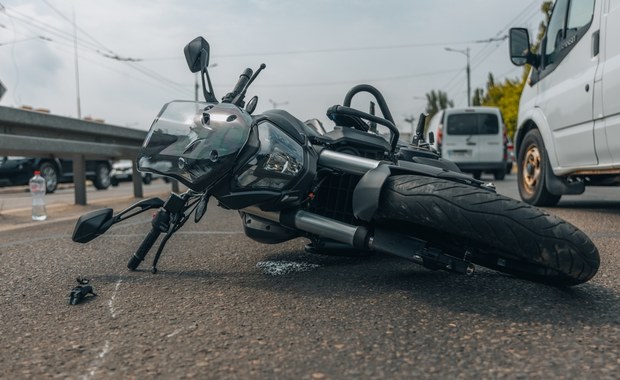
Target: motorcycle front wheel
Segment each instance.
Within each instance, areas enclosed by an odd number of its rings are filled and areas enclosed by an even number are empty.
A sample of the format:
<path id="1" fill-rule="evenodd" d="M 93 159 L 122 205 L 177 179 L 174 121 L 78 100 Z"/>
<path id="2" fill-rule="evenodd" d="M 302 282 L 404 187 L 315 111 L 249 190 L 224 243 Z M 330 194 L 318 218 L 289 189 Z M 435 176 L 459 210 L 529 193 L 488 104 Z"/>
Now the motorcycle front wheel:
<path id="1" fill-rule="evenodd" d="M 378 225 L 425 240 L 447 253 L 478 265 L 526 279 L 562 286 L 571 286 L 586 282 L 596 274 L 600 261 L 597 248 L 584 233 L 571 224 L 542 210 L 519 201 L 479 188 L 443 179 L 413 175 L 399 175 L 388 178 L 383 188 L 379 208 L 374 221 Z"/>

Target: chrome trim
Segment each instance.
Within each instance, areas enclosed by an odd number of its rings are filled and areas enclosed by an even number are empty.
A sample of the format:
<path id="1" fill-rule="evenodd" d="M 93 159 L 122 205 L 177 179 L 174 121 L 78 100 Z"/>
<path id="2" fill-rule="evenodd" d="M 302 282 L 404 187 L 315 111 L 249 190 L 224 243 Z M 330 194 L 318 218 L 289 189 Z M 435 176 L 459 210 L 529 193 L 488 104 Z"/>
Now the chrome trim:
<path id="1" fill-rule="evenodd" d="M 299 210 L 294 215 L 294 227 L 302 231 L 316 235 L 323 238 L 331 239 L 336 241 L 354 246 L 354 238 L 359 226 L 355 226 L 332 219 L 308 212 Z M 257 207 L 253 206 L 239 210 L 248 214 L 274 222 L 280 223 L 280 212 L 272 212 L 264 211 Z"/>
<path id="2" fill-rule="evenodd" d="M 339 169 L 348 173 L 362 175 L 371 170 L 376 168 L 382 162 L 375 160 L 369 159 L 347 154 L 337 152 L 324 149 L 320 153 L 318 163 L 321 166 Z"/>

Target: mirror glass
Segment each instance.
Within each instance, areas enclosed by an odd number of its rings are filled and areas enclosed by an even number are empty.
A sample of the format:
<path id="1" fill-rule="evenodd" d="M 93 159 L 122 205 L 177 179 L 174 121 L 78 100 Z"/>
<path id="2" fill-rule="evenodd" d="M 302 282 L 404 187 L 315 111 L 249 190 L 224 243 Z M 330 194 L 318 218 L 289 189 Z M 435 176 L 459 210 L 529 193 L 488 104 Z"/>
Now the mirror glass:
<path id="1" fill-rule="evenodd" d="M 528 30 L 523 28 L 514 28 L 510 30 L 510 49 L 511 59 L 514 64 L 520 66 L 524 65 L 528 63 L 528 59 L 531 55 L 530 50 L 529 37 Z"/>
<path id="2" fill-rule="evenodd" d="M 246 106 L 246 111 L 250 114 L 252 114 L 257 106 L 258 98 L 259 97 L 255 96 L 250 99 Z"/>
<path id="3" fill-rule="evenodd" d="M 97 210 L 84 215 L 79 218 L 77 222 L 73 233 L 72 240 L 79 243 L 85 243 L 90 241 L 103 233 L 112 225 L 107 223 L 113 218 L 113 209 L 109 208 L 104 208 L 106 209 Z"/>
<path id="4" fill-rule="evenodd" d="M 184 51 L 185 57 L 189 68 L 191 72 L 195 73 L 200 71 L 208 66 L 209 60 L 209 44 L 205 39 L 201 37 L 197 37 L 185 46 Z"/>

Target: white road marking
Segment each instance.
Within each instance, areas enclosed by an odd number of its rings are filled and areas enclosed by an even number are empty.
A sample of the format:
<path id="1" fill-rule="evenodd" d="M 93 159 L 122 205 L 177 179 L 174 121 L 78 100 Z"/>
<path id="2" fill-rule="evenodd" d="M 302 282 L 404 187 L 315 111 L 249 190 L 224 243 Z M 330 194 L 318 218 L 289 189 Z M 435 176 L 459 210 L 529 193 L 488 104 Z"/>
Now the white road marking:
<path id="1" fill-rule="evenodd" d="M 80 379 L 87 380 L 93 377 L 98 369 L 99 369 L 104 362 L 104 358 L 111 350 L 109 341 L 106 341 L 103 348 L 98 354 L 91 364 L 88 374 L 80 376 Z"/>
<path id="2" fill-rule="evenodd" d="M 116 284 L 115 289 L 111 297 L 108 302 L 109 310 L 112 317 L 112 318 L 116 318 L 116 309 L 114 305 L 114 301 L 119 288 L 121 283 L 122 283 L 122 279 L 119 279 Z"/>

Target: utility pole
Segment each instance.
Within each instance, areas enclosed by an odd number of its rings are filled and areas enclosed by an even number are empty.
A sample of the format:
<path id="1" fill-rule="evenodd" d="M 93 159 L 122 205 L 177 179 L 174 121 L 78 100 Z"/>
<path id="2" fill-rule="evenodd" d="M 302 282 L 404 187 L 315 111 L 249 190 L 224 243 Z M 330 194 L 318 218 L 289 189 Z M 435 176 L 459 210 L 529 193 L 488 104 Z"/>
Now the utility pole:
<path id="1" fill-rule="evenodd" d="M 415 118 L 413 115 L 409 115 L 404 118 L 404 121 L 410 124 L 411 128 L 411 132 L 412 136 L 415 135 L 415 128 L 414 123 L 416 119 Z"/>
<path id="2" fill-rule="evenodd" d="M 80 95 L 79 72 L 78 60 L 77 45 L 77 30 L 75 13 L 75 9 L 73 7 L 73 15 L 74 37 L 74 45 L 75 67 L 76 86 L 77 108 L 77 115 L 78 119 L 81 119 L 81 108 Z"/>
<path id="3" fill-rule="evenodd" d="M 280 106 L 287 105 L 288 103 L 288 101 L 280 102 L 275 102 L 274 100 L 270 99 L 269 100 L 269 101 L 272 105 L 274 109 L 277 109 L 279 105 Z"/>
<path id="4" fill-rule="evenodd" d="M 446 47 L 445 50 L 447 51 L 460 53 L 466 55 L 467 59 L 466 73 L 467 75 L 467 104 L 469 108 L 471 105 L 471 94 L 470 73 L 470 51 L 469 47 L 463 50 L 454 49 Z"/>

